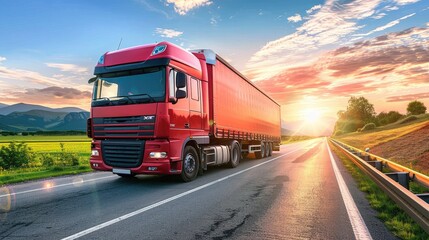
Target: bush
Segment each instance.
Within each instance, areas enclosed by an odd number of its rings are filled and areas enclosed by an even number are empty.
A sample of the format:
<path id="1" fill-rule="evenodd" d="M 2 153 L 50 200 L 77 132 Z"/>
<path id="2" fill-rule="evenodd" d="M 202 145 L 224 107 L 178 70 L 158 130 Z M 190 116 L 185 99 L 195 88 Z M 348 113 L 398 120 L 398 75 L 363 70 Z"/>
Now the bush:
<path id="1" fill-rule="evenodd" d="M 0 167 L 3 169 L 8 169 L 17 168 L 28 167 L 30 162 L 35 162 L 35 156 L 34 154 L 28 146 L 24 143 L 19 143 L 11 142 L 7 147 L 5 146 L 1 147 L 0 152 Z"/>
<path id="2" fill-rule="evenodd" d="M 42 166 L 47 167 L 51 167 L 55 165 L 56 157 L 51 154 L 47 153 L 44 153 L 40 155 L 42 164 Z"/>
<path id="3" fill-rule="evenodd" d="M 359 130 L 362 132 L 365 131 L 374 130 L 376 128 L 376 124 L 374 123 L 369 123 L 367 124 Z"/>
<path id="4" fill-rule="evenodd" d="M 64 143 L 60 143 L 61 152 L 59 155 L 60 159 L 59 160 L 62 164 L 60 165 L 65 166 L 78 166 L 79 164 L 79 156 L 75 153 L 67 152 L 64 147 Z"/>
<path id="5" fill-rule="evenodd" d="M 416 120 L 419 118 L 416 116 L 412 115 L 410 116 L 409 116 L 399 121 L 399 124 L 403 124 L 411 122 Z"/>

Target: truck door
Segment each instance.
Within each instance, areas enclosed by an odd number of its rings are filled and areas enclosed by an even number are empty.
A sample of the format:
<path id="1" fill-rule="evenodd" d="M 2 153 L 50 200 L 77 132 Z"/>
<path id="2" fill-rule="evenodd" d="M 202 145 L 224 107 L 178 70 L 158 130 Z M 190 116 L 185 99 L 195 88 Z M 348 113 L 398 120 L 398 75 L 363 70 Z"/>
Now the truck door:
<path id="1" fill-rule="evenodd" d="M 197 133 L 193 131 L 195 130 L 201 130 L 202 128 L 202 113 L 201 108 L 202 110 L 201 101 L 202 103 L 201 94 L 201 83 L 198 79 L 191 77 L 189 81 L 191 82 L 187 85 L 190 86 L 188 97 L 189 95 L 189 99 L 190 121 L 191 135 Z"/>
<path id="2" fill-rule="evenodd" d="M 186 87 L 181 90 L 187 91 L 187 97 L 179 100 L 175 103 L 169 103 L 168 114 L 170 117 L 170 137 L 174 140 L 172 141 L 179 140 L 183 140 L 189 137 L 189 129 L 190 125 L 189 120 L 189 94 L 190 96 L 189 89 L 189 82 Z M 169 96 L 175 98 L 176 89 L 176 77 L 177 71 L 173 70 L 170 70 L 169 77 Z M 187 81 L 189 81 L 189 77 L 187 77 Z"/>

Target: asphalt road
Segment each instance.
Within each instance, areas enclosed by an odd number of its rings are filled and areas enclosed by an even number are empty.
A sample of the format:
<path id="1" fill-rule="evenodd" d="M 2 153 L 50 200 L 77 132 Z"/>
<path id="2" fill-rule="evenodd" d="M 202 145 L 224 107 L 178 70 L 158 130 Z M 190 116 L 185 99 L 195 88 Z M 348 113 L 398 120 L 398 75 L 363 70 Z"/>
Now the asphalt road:
<path id="1" fill-rule="evenodd" d="M 274 153 L 272 157 L 260 160 L 253 159 L 243 160 L 237 168 L 212 167 L 195 181 L 188 183 L 180 183 L 172 176 L 140 176 L 131 180 L 122 179 L 110 173 L 94 173 L 21 184 L 0 188 L 0 239 L 158 239 L 351 239 L 395 239 L 376 217 L 376 213 L 370 208 L 363 194 L 358 190 L 353 180 L 335 156 L 331 159 L 325 139 L 321 138 L 282 146 L 281 151 Z M 335 173 L 336 164 L 339 171 Z"/>

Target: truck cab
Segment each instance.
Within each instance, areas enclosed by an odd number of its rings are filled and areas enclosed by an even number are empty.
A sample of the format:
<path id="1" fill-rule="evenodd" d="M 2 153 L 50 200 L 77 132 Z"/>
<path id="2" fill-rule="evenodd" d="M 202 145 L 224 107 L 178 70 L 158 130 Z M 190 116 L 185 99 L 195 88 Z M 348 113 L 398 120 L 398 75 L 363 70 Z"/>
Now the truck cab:
<path id="1" fill-rule="evenodd" d="M 94 71 L 95 77 L 89 81 L 94 84 L 91 108 L 91 117 L 88 121 L 88 136 L 92 138 L 90 164 L 94 170 L 111 171 L 121 176 L 132 176 L 136 174 L 181 174 L 184 143 L 192 138 L 198 142 L 207 142 L 209 137 L 208 107 L 204 105 L 204 100 L 207 96 L 207 82 L 203 78 L 203 73 L 200 62 L 194 55 L 170 43 L 162 43 L 137 47 L 106 53 L 100 59 Z M 188 178 L 196 178 L 197 159 L 188 162 Z"/>

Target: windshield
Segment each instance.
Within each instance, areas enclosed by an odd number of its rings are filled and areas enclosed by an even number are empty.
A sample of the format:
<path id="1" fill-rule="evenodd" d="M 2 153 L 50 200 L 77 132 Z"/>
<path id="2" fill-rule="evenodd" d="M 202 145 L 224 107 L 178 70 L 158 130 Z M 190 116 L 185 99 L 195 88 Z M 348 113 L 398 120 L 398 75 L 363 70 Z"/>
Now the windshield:
<path id="1" fill-rule="evenodd" d="M 160 102 L 165 100 L 166 89 L 165 78 L 166 78 L 165 71 L 165 67 L 153 67 L 149 68 L 139 69 L 111 73 L 101 74 L 95 82 L 94 87 L 92 106 L 114 105 L 133 104 L 137 103 Z"/>

